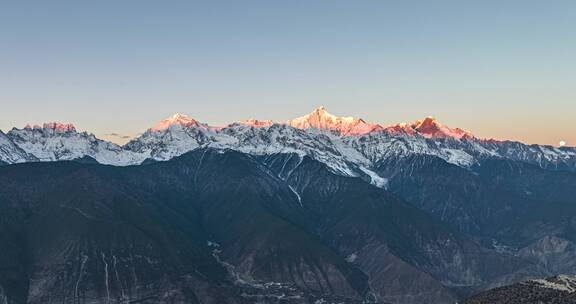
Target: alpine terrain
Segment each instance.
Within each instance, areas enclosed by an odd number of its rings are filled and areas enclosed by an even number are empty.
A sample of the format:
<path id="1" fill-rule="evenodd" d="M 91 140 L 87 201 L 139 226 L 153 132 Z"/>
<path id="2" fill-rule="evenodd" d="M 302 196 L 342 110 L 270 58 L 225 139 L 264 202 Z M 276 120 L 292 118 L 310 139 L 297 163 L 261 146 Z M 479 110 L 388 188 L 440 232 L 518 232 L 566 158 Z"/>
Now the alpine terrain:
<path id="1" fill-rule="evenodd" d="M 334 116 L 321 106 L 308 114 L 285 122 L 251 119 L 215 127 L 179 113 L 163 120 L 122 146 L 101 139 L 70 124 L 46 123 L 0 133 L 0 303 L 391 303 L 400 304 L 441 303 L 574 303 L 576 267 L 576 148 L 546 146 L 479 138 L 469 131 L 448 127 L 431 116 L 412 123 L 384 126 L 358 118 Z"/>

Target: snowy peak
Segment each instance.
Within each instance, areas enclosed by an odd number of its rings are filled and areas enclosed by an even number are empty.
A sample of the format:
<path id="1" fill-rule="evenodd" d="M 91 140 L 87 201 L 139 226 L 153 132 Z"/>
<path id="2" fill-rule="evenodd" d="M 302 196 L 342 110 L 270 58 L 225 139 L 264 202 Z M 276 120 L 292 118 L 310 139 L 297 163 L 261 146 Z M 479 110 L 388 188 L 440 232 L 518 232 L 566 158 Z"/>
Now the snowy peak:
<path id="1" fill-rule="evenodd" d="M 194 119 L 184 114 L 177 113 L 161 121 L 150 129 L 152 131 L 161 131 L 166 130 L 173 126 L 180 126 L 185 127 L 200 126 L 200 123 Z"/>
<path id="2" fill-rule="evenodd" d="M 427 116 L 423 121 L 419 121 L 415 122 L 412 126 L 418 133 L 427 138 L 443 138 L 466 139 L 470 139 L 474 137 L 471 133 L 458 128 L 452 129 L 440 123 L 432 116 Z"/>
<path id="3" fill-rule="evenodd" d="M 123 149 L 137 155 L 156 160 L 167 160 L 197 148 L 214 140 L 217 132 L 223 128 L 212 127 L 183 114 L 177 113 L 161 121 L 138 137 L 133 139 L 124 145 Z"/>
<path id="4" fill-rule="evenodd" d="M 317 108 L 309 114 L 287 121 L 287 125 L 300 129 L 318 129 L 334 131 L 335 132 L 342 136 L 347 135 L 363 135 L 372 132 L 384 129 L 379 125 L 366 123 L 364 120 L 351 117 L 338 117 L 327 112 L 324 106 L 322 106 Z"/>

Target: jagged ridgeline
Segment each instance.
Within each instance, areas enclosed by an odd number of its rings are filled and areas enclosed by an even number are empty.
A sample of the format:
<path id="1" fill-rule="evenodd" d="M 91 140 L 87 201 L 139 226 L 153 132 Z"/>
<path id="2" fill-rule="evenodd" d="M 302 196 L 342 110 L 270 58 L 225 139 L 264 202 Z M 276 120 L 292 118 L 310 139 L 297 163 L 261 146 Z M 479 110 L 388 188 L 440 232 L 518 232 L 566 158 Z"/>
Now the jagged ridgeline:
<path id="1" fill-rule="evenodd" d="M 576 149 L 569 147 L 554 148 L 550 146 L 528 145 L 517 142 L 478 139 L 470 132 L 457 128 L 450 128 L 429 117 L 411 124 L 405 123 L 386 127 L 351 117 L 340 117 L 329 114 L 323 106 L 309 114 L 281 123 L 251 119 L 219 127 L 209 126 L 185 115 L 177 114 L 162 121 L 122 147 L 100 139 L 87 132 L 77 132 L 75 127 L 69 124 L 49 123 L 10 130 L 7 134 L 0 133 L 0 160 L 9 163 L 37 161 L 71 160 L 88 156 L 102 163 L 122 166 L 139 164 L 146 160 L 167 160 L 199 147 L 232 149 L 251 154 L 262 155 L 293 152 L 310 156 L 326 164 L 338 173 L 353 176 L 370 174 L 376 184 L 382 181 L 373 171 L 379 162 L 415 155 L 428 155 L 438 157 L 449 163 L 466 168 L 476 165 L 486 159 L 503 158 L 531 163 L 547 169 L 575 171 L 576 167 Z"/>

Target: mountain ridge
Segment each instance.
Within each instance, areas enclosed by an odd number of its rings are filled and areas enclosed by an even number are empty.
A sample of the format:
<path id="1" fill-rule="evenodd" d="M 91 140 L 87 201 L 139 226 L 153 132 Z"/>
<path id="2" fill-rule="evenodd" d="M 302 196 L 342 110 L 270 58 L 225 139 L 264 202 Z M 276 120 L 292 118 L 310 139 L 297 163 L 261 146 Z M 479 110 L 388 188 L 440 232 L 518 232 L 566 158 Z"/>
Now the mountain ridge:
<path id="1" fill-rule="evenodd" d="M 576 148 L 529 145 L 518 142 L 477 139 L 470 132 L 445 126 L 432 117 L 410 124 L 404 123 L 386 127 L 376 124 L 370 124 L 359 118 L 334 116 L 323 107 L 319 107 L 309 114 L 281 123 L 253 119 L 230 124 L 222 127 L 215 127 L 202 123 L 191 117 L 178 113 L 161 121 L 147 130 L 141 135 L 122 146 L 100 139 L 88 132 L 78 132 L 72 124 L 48 123 L 41 126 L 27 126 L 22 129 L 14 128 L 2 137 L 0 143 L 0 161 L 7 163 L 80 159 L 87 156 L 101 163 L 118 166 L 135 165 L 150 161 L 164 161 L 201 147 L 232 149 L 255 155 L 263 155 L 277 153 L 297 153 L 310 156 L 327 164 L 337 173 L 348 176 L 361 176 L 377 185 L 385 188 L 387 177 L 374 173 L 375 163 L 388 159 L 400 159 L 412 155 L 435 155 L 450 163 L 469 169 L 486 158 L 498 158 L 518 160 L 536 164 L 546 169 L 576 171 Z"/>
<path id="2" fill-rule="evenodd" d="M 344 136 L 358 136 L 375 132 L 400 133 L 401 130 L 409 135 L 414 135 L 418 133 L 429 138 L 443 138 L 452 137 L 457 139 L 466 138 L 474 138 L 486 142 L 516 142 L 528 145 L 549 146 L 551 145 L 533 144 L 529 144 L 514 140 L 499 140 L 491 138 L 477 138 L 470 131 L 466 131 L 459 128 L 452 129 L 441 123 L 434 116 L 427 116 L 423 119 L 410 123 L 405 122 L 391 125 L 381 125 L 377 123 L 370 123 L 362 118 L 357 118 L 348 116 L 337 116 L 332 114 L 327 111 L 326 107 L 320 106 L 308 114 L 282 122 L 277 122 L 270 120 L 261 120 L 253 118 L 237 121 L 224 126 L 213 126 L 199 121 L 191 116 L 181 113 L 177 113 L 160 121 L 148 129 L 156 131 L 167 129 L 173 125 L 178 125 L 190 127 L 194 125 L 212 129 L 222 129 L 234 124 L 241 124 L 254 127 L 268 127 L 274 124 L 283 124 L 302 129 L 322 129 L 335 131 Z M 27 125 L 22 129 L 51 129 L 62 132 L 75 132 L 76 128 L 74 124 L 57 122 L 48 122 L 41 125 Z M 358 124 L 366 125 L 367 127 L 354 132 L 353 128 Z M 444 133 L 437 136 L 432 135 L 436 132 Z M 572 148 L 567 146 L 558 148 Z"/>

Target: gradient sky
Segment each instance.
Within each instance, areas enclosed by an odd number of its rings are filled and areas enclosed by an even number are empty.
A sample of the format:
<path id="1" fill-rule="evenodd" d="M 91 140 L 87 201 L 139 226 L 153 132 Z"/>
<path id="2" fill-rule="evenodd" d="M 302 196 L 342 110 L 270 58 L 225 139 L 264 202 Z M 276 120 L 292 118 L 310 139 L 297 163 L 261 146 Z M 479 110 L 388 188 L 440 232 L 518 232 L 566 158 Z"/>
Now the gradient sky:
<path id="1" fill-rule="evenodd" d="M 218 125 L 251 117 L 283 121 L 309 112 L 321 104 L 335 115 L 357 116 L 386 125 L 406 121 L 411 122 L 431 114 L 447 125 L 469 130 L 478 136 L 557 145 L 560 140 L 576 146 L 576 1 L 399 1 L 153 1 L 139 0 L 57 1 L 0 1 L 0 129 L 7 131 L 12 127 L 49 121 L 73 122 L 79 130 L 89 130 L 99 137 L 122 142 L 110 133 L 133 136 L 175 112 L 188 114 L 203 122 Z"/>

